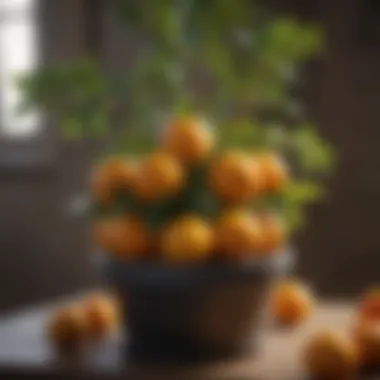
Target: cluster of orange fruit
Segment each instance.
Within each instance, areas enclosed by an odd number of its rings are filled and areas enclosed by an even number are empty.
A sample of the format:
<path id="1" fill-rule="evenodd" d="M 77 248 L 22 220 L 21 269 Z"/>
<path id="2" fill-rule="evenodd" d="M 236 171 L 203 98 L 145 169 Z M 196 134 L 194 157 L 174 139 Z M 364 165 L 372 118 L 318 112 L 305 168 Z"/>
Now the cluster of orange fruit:
<path id="1" fill-rule="evenodd" d="M 252 211 L 248 206 L 255 198 L 281 191 L 288 180 L 288 172 L 283 160 L 273 152 L 257 153 L 229 150 L 216 155 L 215 150 L 216 142 L 215 133 L 209 125 L 200 119 L 192 117 L 178 117 L 171 120 L 164 129 L 155 151 L 141 159 L 110 158 L 95 168 L 91 182 L 92 196 L 98 204 L 105 205 L 112 203 L 118 193 L 128 193 L 143 205 L 149 205 L 179 196 L 189 186 L 187 182 L 189 170 L 198 166 L 206 168 L 203 181 L 212 194 L 221 204 L 220 215 L 212 221 L 202 214 L 182 210 L 170 218 L 160 231 L 151 231 L 138 211 L 126 212 L 122 215 L 99 218 L 94 225 L 94 237 L 97 244 L 104 250 L 121 259 L 138 259 L 146 257 L 152 252 L 159 252 L 160 257 L 168 262 L 182 263 L 206 260 L 217 254 L 227 258 L 241 258 L 247 255 L 260 255 L 274 252 L 284 244 L 285 234 L 283 223 L 277 215 L 268 212 L 263 215 Z"/>
<path id="2" fill-rule="evenodd" d="M 380 288 L 368 292 L 361 301 L 354 315 L 354 322 L 352 330 L 347 334 L 329 329 L 318 332 L 310 338 L 306 346 L 301 347 L 305 369 L 317 379 L 324 379 L 329 380 L 354 378 L 361 369 L 367 369 L 380 370 Z M 300 281 L 295 279 L 286 279 L 278 282 L 273 288 L 269 298 L 269 307 L 270 315 L 277 325 L 292 327 L 298 327 L 310 317 L 315 307 L 317 301 L 308 287 Z"/>
<path id="3" fill-rule="evenodd" d="M 360 303 L 354 316 L 354 323 L 353 328 L 347 335 L 340 332 L 328 330 L 317 333 L 309 342 L 304 351 L 304 362 L 307 370 L 318 378 L 329 379 L 346 379 L 356 378 L 358 371 L 368 369 L 378 371 L 380 368 L 380 289 L 376 289 L 368 292 Z"/>
<path id="4" fill-rule="evenodd" d="M 48 321 L 47 332 L 49 340 L 54 344 L 59 351 L 69 353 L 74 352 L 85 343 L 99 341 L 114 332 L 118 326 L 119 322 L 119 311 L 118 304 L 114 297 L 105 293 L 88 296 L 84 299 L 66 304 L 54 310 Z"/>

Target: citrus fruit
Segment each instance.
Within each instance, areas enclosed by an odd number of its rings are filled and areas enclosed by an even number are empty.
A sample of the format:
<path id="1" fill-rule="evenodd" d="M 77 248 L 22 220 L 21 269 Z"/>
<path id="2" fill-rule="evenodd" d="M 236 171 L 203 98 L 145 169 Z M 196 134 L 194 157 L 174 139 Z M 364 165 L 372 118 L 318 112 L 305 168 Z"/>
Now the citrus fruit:
<path id="1" fill-rule="evenodd" d="M 175 263 L 197 262 L 208 259 L 212 253 L 213 247 L 213 230 L 209 223 L 201 218 L 196 216 L 184 216 L 175 220 L 164 229 L 161 239 L 161 250 L 164 260 L 168 262 Z"/>
<path id="2" fill-rule="evenodd" d="M 278 155 L 274 153 L 264 153 L 253 158 L 259 165 L 262 178 L 261 186 L 261 191 L 264 193 L 271 193 L 279 191 L 284 187 L 287 182 L 289 177 L 288 170 L 284 160 Z"/>
<path id="3" fill-rule="evenodd" d="M 162 139 L 162 144 L 164 149 L 177 157 L 178 159 L 187 164 L 191 164 L 199 162 L 205 159 L 211 152 L 214 146 L 215 142 L 213 131 L 206 121 L 199 118 L 187 116 L 173 118 L 163 130 Z"/>
<path id="4" fill-rule="evenodd" d="M 357 346 L 360 361 L 360 365 L 364 367 L 380 367 L 380 321 L 370 320 L 360 318 L 356 323 L 354 331 L 354 339 Z"/>
<path id="5" fill-rule="evenodd" d="M 345 336 L 333 331 L 322 331 L 313 336 L 305 348 L 304 355 L 304 365 L 311 375 L 319 379 L 319 378 L 329 380 L 350 378 L 355 374 L 358 364 L 358 354 L 353 342 Z"/>
<path id="6" fill-rule="evenodd" d="M 128 190 L 131 184 L 132 178 L 133 178 L 136 165 L 130 159 L 129 161 L 118 157 L 113 157 L 95 167 L 91 177 L 91 193 L 93 198 L 97 201 L 103 203 L 107 203 L 111 201 L 116 192 L 120 190 Z"/>
<path id="7" fill-rule="evenodd" d="M 105 294 L 96 294 L 98 295 L 93 295 L 84 301 L 83 306 L 85 316 L 87 324 L 87 329 L 89 337 L 95 339 L 103 338 L 117 329 L 119 321 L 119 314 L 118 305 L 114 298 Z"/>
<path id="8" fill-rule="evenodd" d="M 254 196 L 257 195 L 261 187 L 261 174 L 258 165 L 252 161 L 248 155 L 240 152 L 227 152 L 214 160 L 211 165 L 209 175 L 209 184 L 216 196 L 225 201 L 230 202 L 242 202 L 247 201 Z"/>
<path id="9" fill-rule="evenodd" d="M 139 218 L 132 216 L 117 216 L 97 220 L 93 227 L 93 233 L 94 239 L 98 246 L 103 249 L 108 253 L 122 259 L 132 259 L 139 258 L 145 255 L 149 247 L 150 240 L 150 236 L 149 232 Z"/>
<path id="10" fill-rule="evenodd" d="M 259 219 L 251 213 L 245 210 L 239 209 L 225 211 L 216 222 L 215 227 L 216 251 L 226 257 L 235 258 L 248 257 L 254 254 L 260 246 L 261 242 L 261 231 Z"/>
<path id="11" fill-rule="evenodd" d="M 185 173 L 179 161 L 173 156 L 167 153 L 157 152 L 150 155 L 144 160 L 141 163 L 136 171 L 136 174 L 132 184 L 132 192 L 139 198 L 144 201 L 156 201 L 175 194 L 181 189 L 184 184 L 185 178 Z"/>
<path id="12" fill-rule="evenodd" d="M 74 350 L 78 348 L 82 345 L 86 337 L 86 332 L 87 330 L 85 317 L 81 309 L 75 305 L 67 305 L 55 310 L 50 318 L 47 328 L 47 333 L 49 338 L 56 347 L 61 350 Z"/>
<path id="13" fill-rule="evenodd" d="M 266 213 L 261 215 L 260 214 L 261 234 L 261 243 L 260 250 L 264 253 L 274 253 L 284 246 L 286 239 L 285 228 L 283 223 L 279 216 L 272 213 Z"/>
<path id="14" fill-rule="evenodd" d="M 271 293 L 269 299 L 269 308 L 270 312 L 273 317 L 275 322 L 284 326 L 296 326 L 305 321 L 313 311 L 315 302 L 310 290 L 303 284 L 296 280 L 284 280 L 277 283 Z"/>
<path id="15" fill-rule="evenodd" d="M 380 321 L 380 287 L 375 287 L 367 291 L 360 303 L 358 309 L 359 314 L 365 318 L 370 319 L 374 319 Z"/>

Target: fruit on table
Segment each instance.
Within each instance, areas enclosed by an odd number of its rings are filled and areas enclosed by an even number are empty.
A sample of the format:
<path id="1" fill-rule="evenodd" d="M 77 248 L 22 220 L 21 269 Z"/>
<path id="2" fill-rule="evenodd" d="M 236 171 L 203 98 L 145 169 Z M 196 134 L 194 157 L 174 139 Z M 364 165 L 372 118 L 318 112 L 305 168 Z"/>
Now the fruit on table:
<path id="1" fill-rule="evenodd" d="M 83 301 L 83 311 L 86 319 L 88 336 L 92 339 L 98 339 L 103 338 L 116 330 L 119 322 L 119 313 L 118 304 L 115 298 L 110 295 L 104 294 L 97 294 L 91 296 Z"/>
<path id="2" fill-rule="evenodd" d="M 228 152 L 216 158 L 214 162 L 211 165 L 209 175 L 209 184 L 216 196 L 225 201 L 230 202 L 242 202 L 247 201 L 258 193 L 262 185 L 261 182 L 262 179 L 258 164 L 253 161 L 248 155 L 240 152 Z"/>
<path id="3" fill-rule="evenodd" d="M 216 251 L 225 257 L 230 258 L 239 258 L 253 256 L 260 246 L 261 242 L 261 231 L 259 218 L 258 218 L 250 212 L 243 209 L 232 209 L 224 212 L 216 222 L 215 229 Z"/>
<path id="4" fill-rule="evenodd" d="M 177 193 L 183 187 L 185 180 L 184 171 L 179 161 L 171 154 L 160 152 L 155 152 L 142 161 L 138 167 L 132 185 L 132 192 L 139 198 L 144 201 L 152 201 L 159 200 Z"/>
<path id="5" fill-rule="evenodd" d="M 164 129 L 162 136 L 162 144 L 165 150 L 176 156 L 180 160 L 184 163 L 191 164 L 199 162 L 205 159 L 210 154 L 214 147 L 215 143 L 215 138 L 212 128 L 203 120 L 198 118 L 186 116 L 183 116 L 172 119 Z"/>
<path id="6" fill-rule="evenodd" d="M 359 315 L 365 318 L 370 319 L 374 319 L 380 321 L 380 287 L 374 287 L 365 294 L 359 305 L 358 310 Z"/>
<path id="7" fill-rule="evenodd" d="M 208 222 L 201 218 L 196 216 L 183 216 L 170 223 L 164 230 L 161 237 L 161 249 L 164 260 L 171 263 L 179 263 L 196 262 L 208 259 L 212 254 L 214 246 L 214 240 L 212 228 Z"/>
<path id="8" fill-rule="evenodd" d="M 98 246 L 116 257 L 123 259 L 134 259 L 144 257 L 149 248 L 150 235 L 147 229 L 139 218 L 132 215 L 128 216 L 117 216 L 96 220 L 93 229 L 93 233 L 94 239 Z"/>
<path id="9" fill-rule="evenodd" d="M 136 166 L 135 162 L 118 157 L 114 157 L 107 160 L 95 168 L 92 174 L 90 187 L 93 198 L 97 201 L 103 203 L 107 203 L 111 201 L 115 193 L 119 190 L 125 190 L 129 188 L 134 175 Z"/>
<path id="10" fill-rule="evenodd" d="M 276 192 L 282 189 L 286 183 L 289 177 L 288 169 L 286 164 L 284 160 L 279 156 L 273 153 L 268 152 L 254 157 L 254 158 L 258 163 L 260 167 L 262 188 L 261 189 L 262 193 L 271 193 Z"/>
<path id="11" fill-rule="evenodd" d="M 49 338 L 53 343 L 60 350 L 69 352 L 77 349 L 85 342 L 87 331 L 86 319 L 82 309 L 77 305 L 67 305 L 69 306 L 64 306 L 54 311 L 49 321 L 47 334 Z"/>
<path id="12" fill-rule="evenodd" d="M 360 365 L 364 367 L 375 367 L 380 368 L 380 322 L 378 321 L 359 318 L 355 325 L 354 334 L 354 340 L 358 350 L 359 358 Z"/>
<path id="13" fill-rule="evenodd" d="M 273 253 L 280 248 L 284 246 L 286 240 L 286 236 L 285 227 L 283 222 L 278 215 L 271 213 L 266 213 L 261 215 L 260 214 L 261 234 L 261 243 L 260 250 L 264 253 Z"/>
<path id="14" fill-rule="evenodd" d="M 303 352 L 303 362 L 306 370 L 313 376 L 318 379 L 328 380 L 343 379 L 350 379 L 354 376 L 358 366 L 358 352 L 352 340 L 345 336 L 333 331 L 321 331 L 311 338 Z"/>
<path id="15" fill-rule="evenodd" d="M 298 325 L 307 319 L 314 309 L 315 300 L 310 291 L 304 284 L 294 279 L 288 279 L 277 282 L 269 297 L 269 310 L 274 319 L 275 322 L 281 325 L 288 326 L 294 326 Z"/>

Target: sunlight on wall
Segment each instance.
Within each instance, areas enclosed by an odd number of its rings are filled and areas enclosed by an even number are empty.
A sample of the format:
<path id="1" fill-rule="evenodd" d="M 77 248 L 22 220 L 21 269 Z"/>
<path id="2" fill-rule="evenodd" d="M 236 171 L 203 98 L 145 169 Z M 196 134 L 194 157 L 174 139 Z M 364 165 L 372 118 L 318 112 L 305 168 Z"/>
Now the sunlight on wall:
<path id="1" fill-rule="evenodd" d="M 20 93 L 15 84 L 15 79 L 20 73 L 27 72 L 34 69 L 38 63 L 38 52 L 37 17 L 36 13 L 38 0 L 0 0 L 0 134 L 7 137 L 28 137 L 38 131 L 40 127 L 40 115 L 36 112 L 20 116 L 17 111 L 17 107 L 20 102 Z"/>

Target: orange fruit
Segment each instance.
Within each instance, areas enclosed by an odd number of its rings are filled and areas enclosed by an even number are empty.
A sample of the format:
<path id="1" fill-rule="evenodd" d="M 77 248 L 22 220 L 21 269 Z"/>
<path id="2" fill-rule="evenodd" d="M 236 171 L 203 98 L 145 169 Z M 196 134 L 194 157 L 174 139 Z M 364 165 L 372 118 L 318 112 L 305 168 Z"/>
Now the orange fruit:
<path id="1" fill-rule="evenodd" d="M 286 165 L 284 160 L 279 156 L 274 153 L 266 153 L 254 157 L 260 168 L 262 179 L 262 186 L 261 191 L 264 193 L 271 193 L 279 191 L 284 187 L 288 180 L 289 176 L 288 169 Z"/>
<path id="2" fill-rule="evenodd" d="M 313 311 L 315 302 L 313 297 L 309 289 L 305 285 L 298 281 L 294 280 L 286 280 L 284 281 L 280 281 L 274 288 L 269 298 L 269 310 L 275 321 L 277 323 L 281 325 L 295 326 L 305 321 Z"/>
<path id="3" fill-rule="evenodd" d="M 257 195 L 261 187 L 261 174 L 258 165 L 252 161 L 248 155 L 238 152 L 228 152 L 217 158 L 211 165 L 209 175 L 209 183 L 211 188 L 216 195 L 223 200 L 230 202 L 242 202 L 247 201 L 254 196 Z"/>
<path id="4" fill-rule="evenodd" d="M 285 227 L 281 219 L 277 215 L 269 213 L 267 213 L 260 216 L 261 232 L 262 233 L 260 250 L 264 253 L 273 253 L 284 246 L 286 239 Z"/>
<path id="5" fill-rule="evenodd" d="M 162 140 L 163 149 L 177 157 L 181 161 L 187 164 L 190 164 L 202 161 L 210 154 L 215 144 L 215 140 L 213 132 L 211 128 L 204 120 L 193 117 L 184 116 L 172 119 L 163 131 Z"/>
<path id="6" fill-rule="evenodd" d="M 111 201 L 116 191 L 121 190 L 128 190 L 131 184 L 134 174 L 136 166 L 134 162 L 117 157 L 113 157 L 94 168 L 91 178 L 91 194 L 95 200 L 104 203 Z"/>
<path id="7" fill-rule="evenodd" d="M 342 379 L 351 379 L 356 373 L 358 365 L 358 353 L 353 342 L 345 336 L 333 331 L 322 331 L 313 336 L 305 348 L 303 357 L 305 369 L 307 369 L 310 374 L 316 378 L 329 380 Z"/>
<path id="8" fill-rule="evenodd" d="M 153 201 L 161 199 L 177 193 L 181 189 L 184 184 L 185 176 L 183 168 L 177 159 L 168 153 L 156 152 L 147 157 L 138 167 L 132 186 L 132 192 L 143 201 Z"/>
<path id="9" fill-rule="evenodd" d="M 86 332 L 87 330 L 85 317 L 81 309 L 75 305 L 68 305 L 60 308 L 54 311 L 49 321 L 47 334 L 49 338 L 56 347 L 63 350 L 72 350 L 76 349 L 83 344 L 86 337 Z"/>
<path id="10" fill-rule="evenodd" d="M 215 227 L 216 250 L 226 257 L 236 258 L 252 256 L 260 246 L 261 242 L 261 231 L 259 219 L 249 212 L 244 210 L 236 209 L 224 212 L 216 222 Z"/>
<path id="11" fill-rule="evenodd" d="M 96 221 L 93 227 L 93 233 L 94 239 L 98 246 L 103 249 L 108 253 L 122 259 L 134 259 L 145 255 L 149 248 L 150 240 L 150 236 L 149 232 L 138 218 L 133 216 L 122 216 L 118 217 L 112 217 Z"/>
<path id="12" fill-rule="evenodd" d="M 96 339 L 103 338 L 117 329 L 119 321 L 119 315 L 118 304 L 114 298 L 105 294 L 98 294 L 90 297 L 84 301 L 83 307 L 86 320 L 88 325 L 87 329 L 89 337 Z"/>
<path id="13" fill-rule="evenodd" d="M 375 287 L 368 291 L 364 296 L 359 305 L 358 311 L 361 316 L 368 319 L 374 319 L 380 322 L 380 287 Z"/>
<path id="14" fill-rule="evenodd" d="M 164 260 L 168 262 L 175 263 L 197 262 L 208 259 L 212 253 L 213 247 L 213 231 L 208 222 L 197 216 L 183 216 L 169 224 L 164 230 L 161 237 L 161 249 Z"/>
<path id="15" fill-rule="evenodd" d="M 380 322 L 372 320 L 372 321 L 361 318 L 357 322 L 355 326 L 354 333 L 354 339 L 358 350 L 360 362 L 361 366 L 367 367 L 380 366 Z"/>

